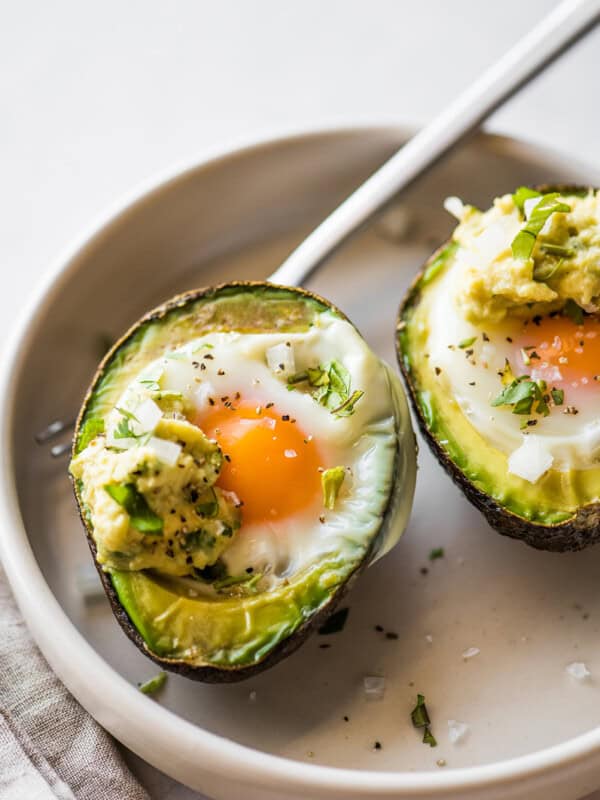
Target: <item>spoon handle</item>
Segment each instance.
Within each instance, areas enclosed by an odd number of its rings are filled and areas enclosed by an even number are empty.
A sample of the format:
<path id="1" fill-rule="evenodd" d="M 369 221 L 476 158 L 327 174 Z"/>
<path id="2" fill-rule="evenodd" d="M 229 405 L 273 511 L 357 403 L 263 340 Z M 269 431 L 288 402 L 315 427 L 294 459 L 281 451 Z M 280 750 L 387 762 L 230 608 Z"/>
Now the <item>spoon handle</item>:
<path id="1" fill-rule="evenodd" d="M 565 0 L 544 18 L 431 122 L 422 129 L 331 213 L 288 257 L 269 279 L 275 283 L 294 286 L 301 285 L 344 240 L 354 233 L 399 192 L 414 181 L 501 105 L 600 21 L 600 0 Z"/>

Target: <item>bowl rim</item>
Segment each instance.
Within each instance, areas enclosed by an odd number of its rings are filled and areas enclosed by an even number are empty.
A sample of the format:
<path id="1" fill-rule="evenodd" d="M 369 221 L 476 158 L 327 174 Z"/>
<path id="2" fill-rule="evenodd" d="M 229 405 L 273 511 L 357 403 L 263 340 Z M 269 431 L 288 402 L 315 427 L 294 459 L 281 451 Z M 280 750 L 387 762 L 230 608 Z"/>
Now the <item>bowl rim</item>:
<path id="1" fill-rule="evenodd" d="M 530 781 L 582 765 L 600 752 L 600 726 L 553 746 L 502 761 L 470 767 L 453 768 L 444 771 L 390 772 L 351 769 L 311 764 L 260 751 L 204 729 L 143 696 L 100 656 L 71 622 L 53 594 L 33 554 L 19 509 L 13 465 L 12 430 L 18 374 L 26 353 L 34 325 L 53 302 L 89 250 L 146 203 L 193 176 L 239 157 L 252 157 L 276 147 L 356 135 L 376 137 L 389 136 L 402 141 L 413 131 L 403 125 L 363 123 L 286 131 L 267 137 L 255 137 L 214 148 L 150 177 L 104 212 L 49 266 L 13 327 L 4 349 L 0 375 L 0 434 L 2 462 L 7 466 L 0 474 L 0 515 L 8 522 L 0 539 L 0 557 L 16 599 L 37 644 L 64 685 L 102 726 L 137 754 L 170 775 L 177 766 L 171 754 L 161 754 L 161 742 L 168 738 L 178 741 L 182 767 L 192 759 L 215 778 L 226 774 L 235 781 L 273 790 L 284 785 L 293 790 L 317 790 L 331 797 L 343 790 L 347 797 L 428 795 L 434 797 L 452 791 L 497 787 L 526 779 Z M 554 162 L 566 168 L 583 169 L 584 164 L 551 149 L 503 135 L 479 133 L 484 146 L 524 157 L 535 163 Z M 78 655 L 78 677 L 64 667 L 61 652 Z M 93 698 L 86 678 L 93 674 Z"/>

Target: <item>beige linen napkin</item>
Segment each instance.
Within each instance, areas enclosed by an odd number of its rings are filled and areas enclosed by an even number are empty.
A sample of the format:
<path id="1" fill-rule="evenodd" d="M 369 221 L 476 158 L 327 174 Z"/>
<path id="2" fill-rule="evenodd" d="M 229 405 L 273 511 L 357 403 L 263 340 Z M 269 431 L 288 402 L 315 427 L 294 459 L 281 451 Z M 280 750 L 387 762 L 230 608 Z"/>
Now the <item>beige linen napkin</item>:
<path id="1" fill-rule="evenodd" d="M 0 570 L 0 800 L 149 800 L 149 796 L 132 775 L 124 763 L 114 741 L 87 713 L 68 692 L 53 672 L 33 642 L 9 589 L 4 573 Z"/>

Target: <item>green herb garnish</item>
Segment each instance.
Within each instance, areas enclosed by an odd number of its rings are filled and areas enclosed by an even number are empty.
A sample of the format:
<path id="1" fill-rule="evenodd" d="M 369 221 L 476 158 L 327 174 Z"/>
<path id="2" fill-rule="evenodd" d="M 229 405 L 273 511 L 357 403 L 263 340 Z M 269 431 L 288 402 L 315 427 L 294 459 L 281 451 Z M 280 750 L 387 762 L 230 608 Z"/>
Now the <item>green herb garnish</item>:
<path id="1" fill-rule="evenodd" d="M 553 388 L 551 391 L 551 395 L 554 403 L 557 406 L 562 405 L 564 401 L 564 390 L 560 389 Z"/>
<path id="2" fill-rule="evenodd" d="M 167 679 L 167 674 L 161 671 L 157 675 L 146 681 L 138 685 L 139 691 L 145 694 L 150 695 L 155 693 L 163 687 Z"/>
<path id="3" fill-rule="evenodd" d="M 349 372 L 339 361 L 333 360 L 325 364 L 310 368 L 292 375 L 287 379 L 288 389 L 293 389 L 296 385 L 307 382 L 311 388 L 311 393 L 314 400 L 327 408 L 336 416 L 348 416 L 354 413 L 356 403 L 360 400 L 364 393 L 358 389 L 351 393 L 351 381 Z"/>
<path id="4" fill-rule="evenodd" d="M 345 468 L 342 466 L 337 466 L 324 471 L 321 476 L 321 480 L 323 495 L 323 502 L 326 509 L 333 510 L 340 490 L 345 478 Z"/>
<path id="5" fill-rule="evenodd" d="M 88 417 L 81 427 L 78 442 L 78 451 L 84 450 L 97 435 L 104 433 L 105 429 L 105 424 L 103 419 L 98 417 Z"/>
<path id="6" fill-rule="evenodd" d="M 435 738 L 428 727 L 424 728 L 423 743 L 427 744 L 431 747 L 437 747 L 437 742 Z"/>
<path id="7" fill-rule="evenodd" d="M 583 311 L 579 305 L 573 300 L 570 297 L 566 302 L 563 308 L 563 314 L 568 317 L 577 325 L 583 325 L 584 321 L 584 316 Z"/>
<path id="8" fill-rule="evenodd" d="M 208 531 L 202 529 L 198 529 L 185 534 L 184 534 L 181 540 L 181 548 L 187 552 L 196 551 L 201 549 L 212 548 L 216 542 L 216 537 Z"/>
<path id="9" fill-rule="evenodd" d="M 117 407 L 116 409 L 121 415 L 121 419 L 115 428 L 113 433 L 114 439 L 133 438 L 139 438 L 132 429 L 130 425 L 131 420 L 140 423 L 136 416 L 131 412 L 126 409 Z"/>
<path id="10" fill-rule="evenodd" d="M 569 258 L 573 256 L 576 252 L 571 248 L 556 244 L 550 243 L 542 243 L 539 248 L 544 252 L 550 255 L 558 256 L 564 258 Z"/>
<path id="11" fill-rule="evenodd" d="M 477 336 L 473 336 L 473 337 L 468 338 L 461 341 L 458 345 L 459 349 L 464 349 L 468 348 L 472 345 L 473 345 L 477 338 Z"/>
<path id="12" fill-rule="evenodd" d="M 108 484 L 104 486 L 105 490 L 130 516 L 130 524 L 143 534 L 161 535 L 163 531 L 163 520 L 155 514 L 148 505 L 145 498 L 132 483 L 122 483 L 120 484 Z"/>
<path id="13" fill-rule="evenodd" d="M 536 413 L 547 416 L 549 412 L 547 395 L 544 394 L 546 390 L 546 383 L 540 380 L 536 381 L 531 380 L 528 375 L 515 378 L 490 404 L 494 407 L 505 405 L 512 406 L 512 413 L 523 415 L 531 414 L 534 402 L 536 404 Z"/>
<path id="14" fill-rule="evenodd" d="M 525 186 L 520 186 L 512 196 L 515 205 L 521 213 L 524 213 L 524 205 L 526 200 L 541 196 L 540 192 Z"/>
<path id="15" fill-rule="evenodd" d="M 318 630 L 319 635 L 329 635 L 341 632 L 343 629 L 346 623 L 350 609 L 347 607 L 343 607 L 332 614 Z"/>
<path id="16" fill-rule="evenodd" d="M 567 212 L 571 210 L 570 206 L 562 202 L 558 201 L 559 193 L 551 193 L 542 196 L 533 209 L 528 219 L 517 235 L 513 240 L 511 246 L 514 257 L 521 260 L 526 260 L 530 258 L 532 253 L 538 236 L 550 216 L 556 212 Z"/>
<path id="17" fill-rule="evenodd" d="M 217 515 L 219 506 L 217 496 L 215 491 L 213 488 L 209 488 L 204 495 L 201 502 L 196 505 L 195 510 L 201 516 L 207 518 L 213 518 Z"/>
<path id="18" fill-rule="evenodd" d="M 444 548 L 439 547 L 431 550 L 429 554 L 429 561 L 433 561 L 444 557 L 445 553 Z"/>
<path id="19" fill-rule="evenodd" d="M 425 697 L 421 694 L 417 694 L 417 703 L 411 714 L 412 725 L 417 728 L 428 727 L 431 723 L 425 703 Z"/>

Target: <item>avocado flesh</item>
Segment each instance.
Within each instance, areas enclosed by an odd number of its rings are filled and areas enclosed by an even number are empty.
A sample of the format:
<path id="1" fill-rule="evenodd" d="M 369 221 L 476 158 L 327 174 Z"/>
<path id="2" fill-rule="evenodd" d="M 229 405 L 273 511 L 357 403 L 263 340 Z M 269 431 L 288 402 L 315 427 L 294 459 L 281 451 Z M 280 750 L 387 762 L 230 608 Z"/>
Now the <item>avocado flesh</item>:
<path id="1" fill-rule="evenodd" d="M 112 572 L 111 579 L 120 601 L 151 652 L 162 658 L 198 667 L 209 666 L 231 669 L 256 665 L 281 642 L 294 633 L 308 619 L 328 602 L 348 577 L 349 564 L 333 560 L 314 567 L 288 585 L 252 596 L 219 600 L 196 599 L 160 584 L 145 572 Z"/>
<path id="2" fill-rule="evenodd" d="M 349 530 L 344 558 L 332 553 L 271 589 L 255 595 L 212 597 L 189 595 L 189 580 L 168 579 L 148 571 L 99 570 L 116 617 L 128 636 L 151 658 L 165 667 L 194 679 L 215 682 L 241 680 L 269 666 L 295 650 L 310 631 L 324 622 L 356 575 L 374 558 L 384 553 L 403 531 L 409 514 L 415 479 L 415 453 L 410 432 L 410 446 L 401 449 L 396 443 L 411 429 L 405 398 L 397 377 L 386 368 L 396 416 L 394 469 L 384 476 L 374 475 L 383 496 L 381 516 L 363 536 L 362 520 L 356 518 L 357 537 Z M 262 284 L 240 283 L 185 295 L 144 317 L 107 355 L 88 394 L 77 425 L 74 453 L 86 446 L 81 436 L 87 421 L 102 420 L 115 405 L 127 384 L 151 361 L 191 339 L 218 330 L 265 331 L 306 331 L 325 310 L 344 318 L 341 313 L 310 293 Z M 74 482 L 92 553 L 96 551 L 89 518 L 81 501 L 81 488 Z"/>
<path id="3" fill-rule="evenodd" d="M 556 551 L 579 550 L 600 540 L 600 468 L 562 471 L 550 469 L 535 485 L 508 472 L 508 456 L 488 443 L 467 419 L 454 399 L 443 393 L 426 359 L 421 356 L 427 352 L 428 312 L 429 300 L 444 272 L 452 265 L 456 244 L 451 241 L 438 250 L 429 260 L 409 291 L 400 310 L 397 338 L 397 351 L 399 363 L 422 433 L 436 457 L 474 505 L 484 513 L 489 522 L 499 533 L 520 539 L 537 548 Z M 564 187 L 544 187 L 544 191 L 558 190 L 565 196 L 572 192 Z"/>

